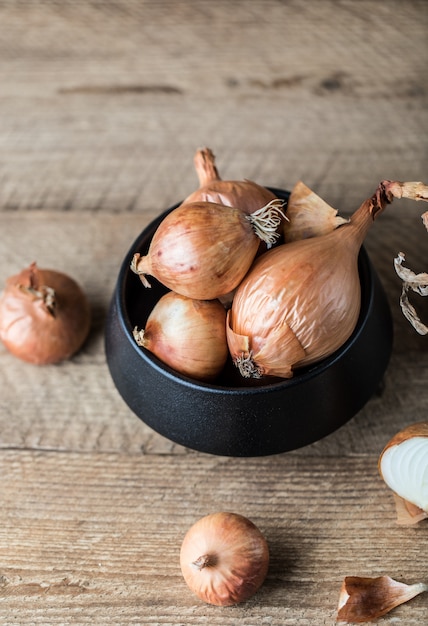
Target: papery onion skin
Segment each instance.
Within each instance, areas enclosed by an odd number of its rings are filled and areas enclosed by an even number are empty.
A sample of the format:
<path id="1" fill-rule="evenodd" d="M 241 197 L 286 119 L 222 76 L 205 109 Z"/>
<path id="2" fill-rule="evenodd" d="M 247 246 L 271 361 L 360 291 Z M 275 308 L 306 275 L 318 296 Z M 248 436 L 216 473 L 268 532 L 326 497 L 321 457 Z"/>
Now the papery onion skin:
<path id="1" fill-rule="evenodd" d="M 237 207 L 244 211 L 247 215 L 264 206 L 276 198 L 275 194 L 266 188 L 252 181 L 246 180 L 223 180 L 219 174 L 215 162 L 215 157 L 211 149 L 207 148 L 202 148 L 197 151 L 194 158 L 195 167 L 200 183 L 200 187 L 187 197 L 183 203 L 206 201 L 220 204 L 231 207 Z"/>
<path id="2" fill-rule="evenodd" d="M 415 308 L 411 303 L 407 292 L 412 291 L 422 296 L 428 296 L 428 273 L 425 272 L 417 274 L 408 268 L 402 265 L 405 260 L 405 256 L 403 252 L 399 252 L 397 256 L 394 260 L 394 266 L 397 274 L 402 281 L 402 291 L 400 297 L 400 306 L 404 315 L 418 333 L 422 335 L 428 335 L 428 326 L 422 322 L 417 313 Z"/>
<path id="3" fill-rule="evenodd" d="M 228 512 L 220 512 L 205 516 L 196 522 L 185 535 L 180 552 L 180 563 L 183 576 L 188 586 L 199 598 L 208 603 L 219 606 L 230 606 L 247 600 L 255 594 L 265 580 L 269 565 L 269 549 L 266 540 L 261 532 L 251 520 L 239 514 Z"/>
<path id="4" fill-rule="evenodd" d="M 272 200 L 278 197 L 269 190 L 251 181 L 222 181 L 211 182 L 207 187 L 196 190 L 186 198 L 185 203 L 203 201 L 221 204 L 225 206 L 234 207 L 238 207 L 247 214 L 249 214 L 262 207 Z"/>
<path id="5" fill-rule="evenodd" d="M 396 581 L 388 576 L 381 576 L 376 578 L 353 576 L 348 576 L 344 579 L 340 592 L 338 609 L 336 621 L 346 623 L 364 623 L 375 620 L 388 613 L 396 607 L 427 591 L 428 587 L 425 583 L 418 583 L 410 585 Z"/>
<path id="6" fill-rule="evenodd" d="M 195 168 L 201 186 L 184 200 L 183 204 L 202 201 L 215 203 L 230 207 L 237 207 L 246 214 L 250 215 L 278 198 L 272 191 L 252 181 L 246 180 L 223 180 L 220 176 L 215 163 L 215 156 L 210 148 L 202 148 L 197 151 L 194 157 Z M 260 254 L 270 247 L 264 241 L 260 241 L 257 254 Z M 278 238 L 282 236 L 282 228 L 278 222 Z M 288 218 L 284 216 L 286 222 Z"/>
<path id="7" fill-rule="evenodd" d="M 394 495 L 397 513 L 397 523 L 405 525 L 415 524 L 428 517 L 428 488 L 426 484 L 426 477 L 428 473 L 428 422 L 419 422 L 406 427 L 394 435 L 381 452 L 378 462 L 378 468 L 380 475 Z"/>
<path id="8" fill-rule="evenodd" d="M 289 242 L 327 234 L 343 224 L 348 223 L 348 220 L 338 215 L 336 210 L 328 204 L 301 181 L 299 181 L 293 188 L 290 194 L 287 207 L 287 214 L 288 220 L 284 221 L 282 225 L 285 242 Z"/>
<path id="9" fill-rule="evenodd" d="M 196 299 L 209 300 L 215 299 L 234 290 L 249 269 L 256 255 L 260 241 L 244 213 L 238 209 L 208 202 L 196 202 L 182 205 L 171 212 L 162 220 L 153 237 L 146 256 L 135 255 L 131 268 L 138 274 L 146 287 L 150 286 L 144 275 L 153 276 L 169 289 L 188 297 Z"/>
<path id="10" fill-rule="evenodd" d="M 342 346 L 352 333 L 358 321 L 361 303 L 361 288 L 358 271 L 358 255 L 364 239 L 374 219 L 397 194 L 411 193 L 417 188 L 418 199 L 424 199 L 428 188 L 421 183 L 396 183 L 389 181 L 382 181 L 371 198 L 367 199 L 352 216 L 349 222 L 326 234 L 281 245 L 263 254 L 255 263 L 236 291 L 227 322 L 228 345 L 234 362 L 245 377 L 277 376 L 290 379 L 297 368 L 318 362 Z"/>
<path id="11" fill-rule="evenodd" d="M 158 358 L 181 374 L 203 381 L 212 381 L 218 376 L 224 367 L 228 354 L 225 326 L 225 309 L 218 300 L 195 300 L 169 291 L 156 304 L 149 316 L 143 331 L 134 330 L 138 344 L 155 354 Z"/>
<path id="12" fill-rule="evenodd" d="M 342 345 L 354 330 L 360 312 L 361 294 L 357 262 L 359 242 L 354 244 L 347 237 L 338 238 L 335 231 L 328 235 L 281 245 L 267 252 L 258 259 L 235 293 L 227 325 L 229 349 L 235 361 L 245 354 L 250 355 L 262 375 L 278 376 L 291 379 L 296 368 L 313 363 L 331 354 Z M 239 336 L 248 340 L 237 342 Z"/>
<path id="13" fill-rule="evenodd" d="M 40 269 L 35 262 L 27 268 L 6 280 L 5 288 L 0 297 L 0 337 L 7 349 L 15 356 L 26 362 L 38 365 L 46 365 L 60 362 L 69 358 L 81 348 L 89 333 L 91 316 L 89 303 L 84 292 L 74 279 L 64 273 L 49 269 Z M 54 305 L 51 309 L 44 299 L 36 293 L 44 293 L 48 290 L 53 294 Z"/>

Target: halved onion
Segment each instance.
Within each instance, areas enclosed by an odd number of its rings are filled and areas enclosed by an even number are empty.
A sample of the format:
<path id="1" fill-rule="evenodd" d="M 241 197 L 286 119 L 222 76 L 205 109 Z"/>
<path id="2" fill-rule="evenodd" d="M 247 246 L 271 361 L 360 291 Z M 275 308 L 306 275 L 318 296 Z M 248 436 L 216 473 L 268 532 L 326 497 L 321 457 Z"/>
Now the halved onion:
<path id="1" fill-rule="evenodd" d="M 386 445 L 380 456 L 378 465 L 380 474 L 387 485 L 394 493 L 397 511 L 397 522 L 403 524 L 414 524 L 428 517 L 428 422 L 420 422 L 409 426 L 397 433 Z"/>

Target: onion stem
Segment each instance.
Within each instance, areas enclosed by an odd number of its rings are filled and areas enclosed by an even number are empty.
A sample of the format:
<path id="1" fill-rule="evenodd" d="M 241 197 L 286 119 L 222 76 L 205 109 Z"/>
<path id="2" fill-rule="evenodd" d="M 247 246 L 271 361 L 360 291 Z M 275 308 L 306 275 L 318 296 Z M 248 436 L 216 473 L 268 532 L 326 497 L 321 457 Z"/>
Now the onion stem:
<path id="1" fill-rule="evenodd" d="M 192 562 L 192 565 L 196 567 L 199 571 L 206 567 L 212 567 L 216 565 L 217 560 L 214 556 L 209 554 L 204 554 L 206 555 L 202 555 Z"/>
<path id="2" fill-rule="evenodd" d="M 18 287 L 21 291 L 30 295 L 36 299 L 42 300 L 49 314 L 55 317 L 56 301 L 56 296 L 55 291 L 52 287 L 43 286 L 38 289 L 32 285 L 28 286 L 20 284 L 19 283 Z"/>
<path id="3" fill-rule="evenodd" d="M 205 147 L 197 151 L 194 158 L 194 163 L 199 182 L 200 189 L 215 181 L 220 181 L 221 179 L 215 163 L 215 158 L 214 154 L 210 148 Z"/>

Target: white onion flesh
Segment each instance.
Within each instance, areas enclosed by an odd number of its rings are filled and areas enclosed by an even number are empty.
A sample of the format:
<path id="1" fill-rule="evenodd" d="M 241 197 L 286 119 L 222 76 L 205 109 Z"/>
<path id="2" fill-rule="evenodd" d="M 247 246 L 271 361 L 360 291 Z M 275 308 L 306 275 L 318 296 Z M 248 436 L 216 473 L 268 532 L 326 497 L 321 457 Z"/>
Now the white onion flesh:
<path id="1" fill-rule="evenodd" d="M 391 446 L 383 452 L 380 465 L 381 472 L 384 480 L 390 489 L 407 501 L 417 506 L 428 513 L 428 437 L 422 437 L 414 436 L 398 444 Z"/>

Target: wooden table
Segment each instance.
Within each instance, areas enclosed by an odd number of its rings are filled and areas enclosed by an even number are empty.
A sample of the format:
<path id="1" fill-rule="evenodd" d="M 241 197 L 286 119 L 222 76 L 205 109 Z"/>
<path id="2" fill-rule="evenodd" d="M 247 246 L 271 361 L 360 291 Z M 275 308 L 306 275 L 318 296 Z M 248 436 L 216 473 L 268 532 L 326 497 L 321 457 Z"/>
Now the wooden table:
<path id="1" fill-rule="evenodd" d="M 38 367 L 21 363 L 0 346 L 0 623 L 5 624 L 95 624 L 295 626 L 334 625 L 341 582 L 346 575 L 376 576 L 386 574 L 406 583 L 428 580 L 427 523 L 412 528 L 397 526 L 392 496 L 376 472 L 378 455 L 390 437 L 407 424 L 426 419 L 428 406 L 428 342 L 405 321 L 398 304 L 401 284 L 393 269 L 393 257 L 402 249 L 414 271 L 428 271 L 428 235 L 419 218 L 426 205 L 396 200 L 371 230 L 365 244 L 387 293 L 394 321 L 394 347 L 382 390 L 347 425 L 323 440 L 296 451 L 270 457 L 243 459 L 211 456 L 185 449 L 153 432 L 127 408 L 112 383 L 105 360 L 103 335 L 106 313 L 122 258 L 137 235 L 156 215 L 191 192 L 197 185 L 192 159 L 198 146 L 211 146 L 223 178 L 247 178 L 263 184 L 289 189 L 300 179 L 346 215 L 372 193 L 381 179 L 427 181 L 427 6 L 425 0 L 263 1 L 153 0 L 4 2 L 0 1 L 0 182 L 1 281 L 36 260 L 40 266 L 64 270 L 80 282 L 91 301 L 93 320 L 90 336 L 81 353 L 58 366 Z M 259 526 L 270 543 L 271 563 L 267 580 L 257 595 L 245 604 L 222 609 L 204 604 L 187 590 L 179 569 L 179 548 L 185 532 L 196 519 L 216 510 L 233 510 L 249 517 Z M 422 625 L 428 613 L 428 594 L 423 594 L 379 620 L 380 624 Z M 423 320 L 428 321 L 428 297 L 414 301 Z"/>

